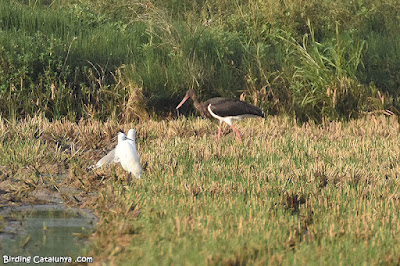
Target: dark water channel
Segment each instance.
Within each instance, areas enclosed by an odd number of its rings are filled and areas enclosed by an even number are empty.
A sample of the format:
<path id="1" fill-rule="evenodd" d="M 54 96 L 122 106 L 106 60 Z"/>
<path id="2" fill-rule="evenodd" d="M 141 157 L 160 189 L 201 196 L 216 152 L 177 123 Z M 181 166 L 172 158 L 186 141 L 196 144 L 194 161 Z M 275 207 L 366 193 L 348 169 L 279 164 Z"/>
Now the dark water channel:
<path id="1" fill-rule="evenodd" d="M 45 257 L 64 257 L 69 256 L 74 260 L 79 256 L 85 256 L 85 247 L 88 242 L 87 238 L 94 232 L 97 218 L 91 211 L 77 208 L 69 208 L 59 204 L 55 205 L 48 204 L 44 205 L 29 205 L 14 207 L 0 207 L 0 265 L 6 264 L 8 258 L 3 256 L 12 256 L 18 263 L 18 255 L 20 260 L 27 257 L 31 257 L 31 264 L 34 264 L 33 259 L 34 256 Z M 17 265 L 19 264 L 7 262 L 8 265 Z"/>

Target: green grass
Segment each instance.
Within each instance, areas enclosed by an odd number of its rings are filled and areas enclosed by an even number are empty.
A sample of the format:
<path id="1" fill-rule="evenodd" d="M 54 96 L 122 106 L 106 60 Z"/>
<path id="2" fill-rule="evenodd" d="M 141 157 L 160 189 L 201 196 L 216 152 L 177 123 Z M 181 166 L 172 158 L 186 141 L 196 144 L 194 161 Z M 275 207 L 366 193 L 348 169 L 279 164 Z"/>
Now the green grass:
<path id="1" fill-rule="evenodd" d="M 112 2 L 100 0 L 72 1 L 19 1 L 9 0 L 0 2 L 0 96 L 0 110 L 5 118 L 21 118 L 43 112 L 49 119 L 67 117 L 71 120 L 94 117 L 104 121 L 110 116 L 121 118 L 126 101 L 140 90 L 141 96 L 134 100 L 140 103 L 133 116 L 144 117 L 144 111 L 164 116 L 172 111 L 187 88 L 195 88 L 204 99 L 215 96 L 241 97 L 262 107 L 267 113 L 292 115 L 302 122 L 309 120 L 320 122 L 325 118 L 336 120 L 355 118 L 364 112 L 390 108 L 397 113 L 399 84 L 398 73 L 399 58 L 398 54 L 399 8 L 395 0 L 388 0 L 377 3 L 367 0 L 354 2 L 342 1 L 310 1 L 306 3 L 295 0 L 281 2 L 271 1 L 211 1 L 207 2 L 179 1 L 154 1 L 144 4 L 139 1 L 116 0 Z"/>
<path id="2" fill-rule="evenodd" d="M 219 144 L 215 142 L 217 123 L 199 118 L 117 125 L 115 121 L 104 123 L 83 120 L 78 124 L 65 121 L 48 122 L 42 118 L 29 119 L 18 123 L 1 122 L 1 148 L 4 153 L 2 181 L 26 186 L 4 195 L 8 197 L 13 193 L 23 202 L 36 187 L 52 186 L 51 177 L 63 172 L 68 174 L 63 185 L 79 188 L 83 193 L 82 201 L 69 203 L 94 209 L 100 219 L 96 233 L 92 236 L 89 254 L 99 263 L 129 264 L 133 261 L 138 264 L 291 264 L 395 264 L 399 262 L 400 207 L 398 179 L 400 147 L 397 138 L 400 127 L 398 121 L 380 116 L 367 116 L 361 119 L 348 122 L 324 122 L 321 126 L 310 123 L 299 126 L 289 118 L 269 117 L 264 120 L 250 120 L 239 123 L 237 128 L 243 133 L 243 143 L 236 142 L 234 133 L 226 128 Z M 142 163 L 148 165 L 141 180 L 129 180 L 127 175 L 118 165 L 91 172 L 84 170 L 114 146 L 116 130 L 120 128 L 126 131 L 131 127 L 136 127 L 138 148 Z M 36 170 L 30 168 L 36 158 L 41 167 Z M 14 153 L 19 160 L 5 159 Z M 24 175 L 19 175 L 18 168 L 26 168 Z M 31 181 L 35 174 L 40 178 Z M 41 176 L 44 171 L 51 176 Z"/>

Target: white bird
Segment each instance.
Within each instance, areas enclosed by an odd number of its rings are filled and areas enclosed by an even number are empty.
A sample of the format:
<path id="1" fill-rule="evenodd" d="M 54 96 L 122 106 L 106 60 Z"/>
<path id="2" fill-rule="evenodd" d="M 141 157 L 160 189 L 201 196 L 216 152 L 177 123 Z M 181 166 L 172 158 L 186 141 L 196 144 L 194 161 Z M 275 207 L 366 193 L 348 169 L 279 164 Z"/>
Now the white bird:
<path id="1" fill-rule="evenodd" d="M 116 155 L 116 148 L 112 150 L 106 155 L 99 160 L 96 164 L 89 167 L 88 169 L 94 169 L 99 168 L 105 165 L 113 163 L 116 163 L 120 162 L 120 158 Z M 139 169 L 141 169 L 140 163 L 136 147 L 135 139 L 136 137 L 136 133 L 135 129 L 129 129 L 127 139 L 125 135 L 125 137 L 129 143 L 133 145 L 136 153 L 137 160 L 139 164 Z"/>
<path id="2" fill-rule="evenodd" d="M 136 135 L 136 131 L 134 129 L 130 129 L 127 135 L 133 135 L 133 137 L 129 138 L 122 132 L 118 132 L 118 143 L 115 149 L 114 161 L 120 162 L 123 169 L 132 174 L 137 178 L 141 178 L 140 177 L 142 170 L 142 168 L 136 147 L 135 139 Z"/>

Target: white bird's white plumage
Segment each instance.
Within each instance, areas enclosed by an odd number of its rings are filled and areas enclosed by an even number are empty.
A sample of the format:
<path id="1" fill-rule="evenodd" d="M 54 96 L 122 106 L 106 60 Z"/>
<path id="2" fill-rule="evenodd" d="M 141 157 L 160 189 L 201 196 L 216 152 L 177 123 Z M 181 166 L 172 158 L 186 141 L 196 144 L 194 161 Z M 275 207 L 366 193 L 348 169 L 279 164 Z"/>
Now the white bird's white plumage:
<path id="1" fill-rule="evenodd" d="M 106 155 L 99 160 L 96 164 L 89 167 L 88 169 L 94 169 L 102 167 L 104 165 L 110 164 L 113 163 L 118 163 L 119 161 L 120 160 L 116 157 L 115 156 L 115 148 L 112 150 Z M 127 137 L 130 139 L 135 139 L 135 135 L 136 133 L 134 129 L 129 129 Z"/>
<path id="2" fill-rule="evenodd" d="M 133 138 L 128 138 L 124 133 L 120 132 L 118 134 L 118 143 L 115 149 L 115 159 L 119 160 L 123 169 L 132 174 L 137 178 L 140 178 L 141 173 L 142 169 L 136 147 L 135 139 L 136 135 L 136 131 L 134 129 L 130 129 L 127 135 L 133 135 Z"/>
<path id="3" fill-rule="evenodd" d="M 106 155 L 99 160 L 95 165 L 91 166 L 91 168 L 99 168 L 103 166 L 104 165 L 112 163 L 116 163 L 117 161 L 115 159 L 115 148 L 112 150 Z"/>
<path id="4" fill-rule="evenodd" d="M 129 129 L 127 137 L 123 132 L 118 133 L 118 142 L 117 146 L 106 155 L 99 160 L 96 164 L 89 167 L 89 169 L 96 169 L 108 164 L 120 162 L 124 170 L 126 170 L 136 176 L 134 177 L 140 178 L 141 173 L 142 169 L 140 161 L 136 147 L 136 143 L 135 141 L 136 137 L 136 133 L 135 129 Z M 120 135 L 121 134 L 122 141 L 120 144 Z M 118 145 L 119 147 L 118 153 L 117 150 Z"/>

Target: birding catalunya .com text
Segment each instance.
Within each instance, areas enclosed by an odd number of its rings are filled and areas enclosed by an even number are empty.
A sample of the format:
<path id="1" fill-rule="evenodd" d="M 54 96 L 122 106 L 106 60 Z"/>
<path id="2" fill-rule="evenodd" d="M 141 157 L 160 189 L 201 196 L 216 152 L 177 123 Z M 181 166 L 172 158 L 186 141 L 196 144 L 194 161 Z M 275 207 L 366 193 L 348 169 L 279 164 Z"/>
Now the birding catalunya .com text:
<path id="1" fill-rule="evenodd" d="M 9 264 L 19 263 L 23 264 L 24 263 L 29 264 L 34 263 L 32 264 L 47 263 L 92 263 L 94 258 L 90 257 L 85 257 L 79 256 L 75 259 L 74 260 L 72 257 L 66 256 L 15 256 L 3 255 L 2 257 L 3 261 L 3 264 Z"/>

